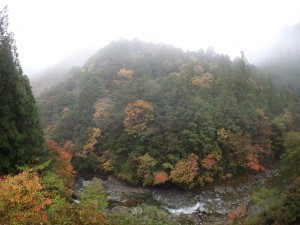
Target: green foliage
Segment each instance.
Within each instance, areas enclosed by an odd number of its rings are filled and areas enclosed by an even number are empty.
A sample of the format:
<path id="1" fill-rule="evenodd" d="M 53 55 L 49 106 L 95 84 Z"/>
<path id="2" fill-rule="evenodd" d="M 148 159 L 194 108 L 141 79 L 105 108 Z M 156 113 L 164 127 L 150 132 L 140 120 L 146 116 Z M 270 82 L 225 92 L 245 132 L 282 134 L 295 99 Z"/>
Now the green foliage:
<path id="1" fill-rule="evenodd" d="M 293 222 L 300 221 L 300 177 L 296 178 L 293 183 L 283 192 L 281 200 L 280 199 L 279 206 L 277 212 L 277 221 L 282 224 L 292 224 Z"/>
<path id="2" fill-rule="evenodd" d="M 42 184 L 45 190 L 46 191 L 48 192 L 51 197 L 51 198 L 62 197 L 67 197 L 66 194 L 66 190 L 62 180 L 60 179 L 58 175 L 52 172 L 46 172 L 43 176 L 42 180 Z"/>
<path id="3" fill-rule="evenodd" d="M 57 175 L 53 173 L 49 172 L 44 175 L 42 183 L 44 186 L 45 190 L 51 198 L 51 204 L 47 208 L 47 213 L 48 219 L 46 224 L 57 225 L 65 224 L 66 225 L 71 225 L 75 224 L 82 225 L 90 225 L 108 224 L 108 220 L 104 213 L 107 209 L 108 204 L 100 182 L 95 182 L 87 187 L 85 189 L 83 193 L 80 197 L 80 203 L 76 204 L 68 202 L 66 196 L 67 198 L 66 190 L 61 179 Z"/>
<path id="4" fill-rule="evenodd" d="M 7 31 L 8 21 L 7 9 L 5 7 L 0 13 L 0 96 L 1 94 L 0 103 L 0 174 L 4 174 L 17 171 L 16 167 L 25 165 L 32 162 L 34 158 L 44 155 L 43 136 L 43 132 L 41 128 L 39 118 L 36 107 L 34 98 L 32 94 L 28 78 L 22 74 L 22 70 L 18 60 L 15 43 L 13 38 L 13 34 Z"/>
<path id="5" fill-rule="evenodd" d="M 250 169 L 260 171 L 272 156 L 273 150 L 280 155 L 281 145 L 281 138 L 284 132 L 292 126 L 298 126 L 295 122 L 299 121 L 299 112 L 295 113 L 300 98 L 298 94 L 262 75 L 259 69 L 249 64 L 244 54 L 232 62 L 228 56 L 220 55 L 210 49 L 206 51 L 192 52 L 185 52 L 169 46 L 146 43 L 135 40 L 114 42 L 101 50 L 84 65 L 81 69 L 70 74 L 70 78 L 41 95 L 39 100 L 43 122 L 49 131 L 49 135 L 63 144 L 67 141 L 74 143 L 76 149 L 82 149 L 89 140 L 89 128 L 101 129 L 101 134 L 95 142 L 93 156 L 74 160 L 75 167 L 81 171 L 96 171 L 99 167 L 97 157 L 111 161 L 111 172 L 132 183 L 140 182 L 145 185 L 152 185 L 154 171 L 173 170 L 177 163 L 192 154 L 196 155 L 200 162 L 218 146 L 222 157 L 214 171 L 196 172 L 195 180 L 204 175 L 210 180 L 227 178 Z M 156 164 L 144 169 L 139 158 L 150 154 Z M 230 138 L 219 141 L 218 133 L 219 129 L 224 129 Z M 190 185 L 183 182 L 183 186 Z"/>
<path id="6" fill-rule="evenodd" d="M 300 176 L 300 165 L 299 161 L 300 157 L 300 133 L 298 132 L 290 132 L 286 134 L 285 141 L 284 140 L 285 152 L 281 158 L 281 166 L 280 175 L 282 179 L 285 183 L 289 184 L 293 181 L 298 177 Z"/>
<path id="7" fill-rule="evenodd" d="M 99 165 L 98 158 L 96 154 L 92 152 L 86 155 L 86 158 L 78 157 L 74 158 L 73 162 L 74 168 L 75 166 L 76 171 L 81 172 L 91 171 L 95 171 L 97 170 Z"/>
<path id="8" fill-rule="evenodd" d="M 269 207 L 270 207 L 270 201 L 267 201 L 271 198 L 277 195 L 278 195 L 278 191 L 275 189 L 269 189 L 264 186 L 263 187 L 253 193 L 252 194 L 251 199 L 253 203 L 258 205 L 262 208 L 265 209 Z M 272 201 L 275 202 L 277 201 Z"/>
<path id="9" fill-rule="evenodd" d="M 137 171 L 138 176 L 142 178 L 143 180 L 143 185 L 151 185 L 153 182 L 153 174 L 155 166 L 157 163 L 157 161 L 147 153 L 147 154 L 144 155 L 139 157 L 139 163 Z"/>
<path id="10" fill-rule="evenodd" d="M 106 216 L 99 210 L 96 202 L 90 202 L 79 204 L 72 204 L 68 202 L 64 199 L 60 197 L 55 197 L 52 201 L 52 203 L 47 210 L 48 220 L 46 224 L 53 225 L 109 225 L 108 220 Z"/>
<path id="11" fill-rule="evenodd" d="M 241 222 L 241 224 L 252 225 L 281 225 L 298 224 L 300 220 L 300 177 L 298 177 L 293 183 L 284 190 L 281 194 L 279 201 L 273 203 L 268 205 L 264 203 L 265 204 L 262 213 L 256 216 Z M 260 196 L 255 196 L 254 198 L 258 204 L 261 204 L 262 200 L 267 197 L 262 195 L 265 194 L 269 197 L 272 193 L 268 190 L 264 189 Z"/>
<path id="12" fill-rule="evenodd" d="M 134 184 L 138 184 L 138 178 L 136 174 L 135 173 L 135 169 L 136 169 L 134 164 L 130 158 L 126 158 L 128 159 L 119 159 L 114 165 L 114 169 L 115 167 L 117 177 L 121 179 L 126 180 L 131 183 Z"/>
<path id="13" fill-rule="evenodd" d="M 81 196 L 80 197 L 80 202 L 84 204 L 90 202 L 96 202 L 99 210 L 104 211 L 107 209 L 108 203 L 103 189 L 102 188 L 102 183 L 99 181 L 95 182 L 94 182 L 85 188 Z"/>
<path id="14" fill-rule="evenodd" d="M 111 224 L 114 225 L 178 225 L 179 223 L 174 220 L 171 219 L 165 211 L 161 210 L 154 206 L 145 206 L 143 207 L 137 207 L 130 211 L 133 211 L 131 212 L 127 212 L 126 214 L 122 213 L 123 214 L 116 213 L 112 215 L 111 220 Z"/>

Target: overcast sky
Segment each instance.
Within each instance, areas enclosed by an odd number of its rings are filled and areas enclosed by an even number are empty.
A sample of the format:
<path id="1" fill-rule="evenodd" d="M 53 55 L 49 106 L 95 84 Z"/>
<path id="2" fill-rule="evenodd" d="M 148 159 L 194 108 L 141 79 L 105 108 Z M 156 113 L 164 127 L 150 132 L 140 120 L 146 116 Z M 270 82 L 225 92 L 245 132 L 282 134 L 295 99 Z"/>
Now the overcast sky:
<path id="1" fill-rule="evenodd" d="M 171 44 L 184 50 L 197 50 L 211 46 L 218 52 L 229 54 L 232 57 L 238 56 L 240 51 L 250 52 L 258 49 L 279 32 L 282 27 L 295 24 L 300 21 L 300 0 L 165 0 L 0 0 L 0 8 L 7 4 L 9 10 L 10 30 L 15 34 L 19 55 L 23 69 L 29 76 L 34 71 L 46 67 L 59 61 L 81 49 L 90 48 L 98 48 L 120 38 L 130 39 L 137 38 L 141 40 Z"/>

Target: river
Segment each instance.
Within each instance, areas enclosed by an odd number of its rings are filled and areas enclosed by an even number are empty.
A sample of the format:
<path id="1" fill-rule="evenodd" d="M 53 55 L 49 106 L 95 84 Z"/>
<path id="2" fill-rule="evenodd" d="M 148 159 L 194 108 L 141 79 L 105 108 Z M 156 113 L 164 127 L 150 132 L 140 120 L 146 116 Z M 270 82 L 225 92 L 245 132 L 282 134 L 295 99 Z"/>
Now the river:
<path id="1" fill-rule="evenodd" d="M 176 216 L 183 214 L 192 215 L 201 225 L 204 221 L 215 224 L 221 224 L 227 216 L 228 212 L 236 208 L 241 205 L 244 205 L 249 210 L 255 211 L 250 204 L 250 195 L 252 190 L 259 185 L 261 185 L 278 175 L 278 168 L 276 167 L 251 176 L 244 182 L 234 185 L 225 184 L 212 186 L 202 191 L 198 190 L 189 191 L 174 189 L 176 188 L 169 189 L 150 187 L 139 187 L 133 186 L 112 176 L 103 182 L 103 186 L 107 193 L 107 196 L 110 204 L 110 208 L 114 208 L 115 206 L 132 207 L 142 204 L 155 205 L 173 215 Z M 87 185 L 92 181 L 80 178 L 77 183 L 77 187 L 80 188 Z"/>

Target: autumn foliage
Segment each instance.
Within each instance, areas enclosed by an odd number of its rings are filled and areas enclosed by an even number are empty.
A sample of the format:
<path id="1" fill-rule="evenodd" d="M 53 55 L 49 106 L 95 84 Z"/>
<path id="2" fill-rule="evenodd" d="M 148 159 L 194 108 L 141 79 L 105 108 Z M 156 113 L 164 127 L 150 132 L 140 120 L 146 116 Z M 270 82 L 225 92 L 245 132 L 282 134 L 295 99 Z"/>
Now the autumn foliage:
<path id="1" fill-rule="evenodd" d="M 139 134 L 146 128 L 148 123 L 152 120 L 153 120 L 153 106 L 149 103 L 145 101 L 141 100 L 136 101 L 128 104 L 124 110 L 125 116 L 124 121 L 125 131 L 129 134 Z"/>
<path id="2" fill-rule="evenodd" d="M 41 178 L 35 173 L 23 172 L 15 176 L 8 175 L 0 179 L 0 224 L 40 224 L 46 222 L 47 218 L 45 206 L 50 205 L 51 201 L 49 198 L 47 198 L 43 192 L 43 188 L 41 184 Z"/>
<path id="3" fill-rule="evenodd" d="M 127 69 L 123 68 L 118 71 L 116 79 L 113 81 L 117 84 L 123 84 L 127 85 L 129 81 L 133 78 L 134 74 L 134 71 L 130 69 Z"/>
<path id="4" fill-rule="evenodd" d="M 99 138 L 101 134 L 101 130 L 100 129 L 96 127 L 93 127 L 89 129 L 89 135 L 88 139 L 86 143 L 83 147 L 81 151 L 80 151 L 78 156 L 80 156 L 84 158 L 86 158 L 87 154 L 93 152 L 95 148 L 94 147 L 96 143 L 97 145 L 98 138 Z"/>
<path id="5" fill-rule="evenodd" d="M 187 159 L 180 160 L 175 166 L 171 173 L 170 177 L 173 183 L 186 184 L 190 187 L 194 186 L 193 179 L 197 176 L 199 167 L 198 166 L 198 158 L 195 154 L 191 154 Z"/>
<path id="6" fill-rule="evenodd" d="M 241 219 L 246 217 L 247 215 L 248 217 L 249 212 L 247 210 L 246 206 L 242 204 L 243 205 L 240 205 L 233 209 L 228 212 L 227 217 L 230 221 L 236 221 L 241 220 Z"/>
<path id="7" fill-rule="evenodd" d="M 252 154 L 254 153 L 249 153 L 247 156 L 248 163 L 247 164 L 248 167 L 256 171 L 262 171 L 266 169 L 261 165 L 260 166 L 259 160 L 257 156 L 258 155 Z"/>
<path id="8" fill-rule="evenodd" d="M 167 173 L 163 171 L 158 171 L 160 172 L 155 172 L 154 175 L 153 184 L 155 185 L 162 184 L 169 180 L 169 177 Z"/>
<path id="9" fill-rule="evenodd" d="M 219 151 L 215 151 L 211 153 L 206 156 L 201 162 L 201 167 L 205 169 L 211 169 L 213 166 L 217 164 L 217 163 L 221 158 L 221 152 Z"/>
<path id="10" fill-rule="evenodd" d="M 198 87 L 207 87 L 213 84 L 213 78 L 212 74 L 208 73 L 205 73 L 200 76 L 196 76 L 191 79 L 192 85 Z"/>
<path id="11" fill-rule="evenodd" d="M 64 149 L 58 146 L 56 142 L 49 140 L 46 143 L 47 147 L 53 150 L 53 158 L 55 159 L 54 166 L 54 171 L 62 180 L 65 186 L 68 190 L 66 191 L 70 194 L 72 189 L 74 186 L 74 180 L 75 172 L 71 162 L 72 157 L 71 154 Z"/>

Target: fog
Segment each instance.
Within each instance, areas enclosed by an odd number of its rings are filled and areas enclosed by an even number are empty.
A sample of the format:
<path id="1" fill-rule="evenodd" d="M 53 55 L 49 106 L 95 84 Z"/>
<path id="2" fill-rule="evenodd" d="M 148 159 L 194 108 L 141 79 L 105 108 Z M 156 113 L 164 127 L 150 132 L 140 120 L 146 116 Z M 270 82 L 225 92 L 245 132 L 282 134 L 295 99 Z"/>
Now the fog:
<path id="1" fill-rule="evenodd" d="M 0 0 L 0 8 L 7 4 L 9 11 L 10 30 L 14 33 L 22 66 L 25 72 L 30 76 L 40 70 L 58 62 L 83 49 L 98 49 L 114 40 L 122 38 L 129 39 L 137 38 L 141 40 L 170 44 L 185 50 L 194 50 L 205 49 L 212 45 L 217 52 L 227 54 L 233 57 L 238 56 L 242 49 L 248 55 L 252 55 L 269 44 L 283 27 L 293 25 L 300 21 L 300 0 L 294 0 L 271 0 L 260 1 L 222 0 L 207 1 L 197 0 L 175 0 L 171 1 L 163 0 L 72 0 L 23 0 Z"/>

